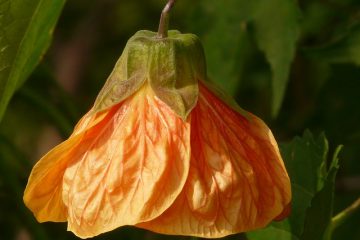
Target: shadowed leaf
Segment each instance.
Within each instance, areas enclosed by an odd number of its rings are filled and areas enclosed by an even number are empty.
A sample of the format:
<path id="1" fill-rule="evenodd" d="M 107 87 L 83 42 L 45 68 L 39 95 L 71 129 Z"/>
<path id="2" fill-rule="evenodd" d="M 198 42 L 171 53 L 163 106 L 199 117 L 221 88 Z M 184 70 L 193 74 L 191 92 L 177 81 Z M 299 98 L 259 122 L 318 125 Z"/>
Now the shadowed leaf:
<path id="1" fill-rule="evenodd" d="M 334 178 L 338 167 L 337 162 L 337 157 L 338 151 L 336 152 L 333 162 L 328 170 L 326 163 L 328 151 L 328 142 L 323 134 L 316 138 L 307 130 L 302 138 L 297 137 L 289 143 L 281 145 L 281 150 L 292 184 L 293 199 L 292 204 L 292 212 L 289 218 L 281 222 L 272 223 L 271 225 L 264 229 L 248 233 L 247 235 L 249 240 L 277 240 L 320 239 L 315 237 L 320 234 L 324 234 L 332 212 L 332 203 Z M 315 224 L 317 220 L 316 224 L 321 224 L 321 231 L 312 229 Z M 327 202 L 324 207 L 319 206 L 326 200 Z"/>
<path id="2" fill-rule="evenodd" d="M 312 48 L 306 49 L 307 55 L 316 59 L 327 62 L 334 63 L 353 63 L 360 67 L 360 23 L 355 25 L 349 29 L 346 33 L 339 37 L 331 43 L 325 46 L 320 47 L 316 48 Z"/>
<path id="3" fill-rule="evenodd" d="M 258 2 L 258 0 L 249 1 L 247 0 L 226 0 L 222 1 L 214 0 L 209 0 L 205 1 L 197 1 L 195 11 L 190 15 L 192 30 L 199 34 L 205 50 L 207 62 L 208 72 L 210 79 L 219 86 L 227 93 L 234 96 L 239 88 L 241 82 L 240 79 L 249 50 L 249 38 L 246 27 L 247 22 L 251 19 Z"/>
<path id="4" fill-rule="evenodd" d="M 307 215 L 305 220 L 305 224 L 304 231 L 301 237 L 302 240 L 314 240 L 323 239 L 327 229 L 329 227 L 333 213 L 334 193 L 335 181 L 336 175 L 339 168 L 338 161 L 338 156 L 337 156 L 341 149 L 341 145 L 335 153 L 335 154 L 328 171 L 327 177 L 324 183 L 324 186 L 321 191 L 319 191 L 313 199 L 311 203 L 311 207 L 307 211 Z M 316 226 L 316 228 L 313 227 Z"/>
<path id="5" fill-rule="evenodd" d="M 290 67 L 295 54 L 296 44 L 299 34 L 299 19 L 300 11 L 295 0 L 272 0 L 274 1 L 263 0 L 257 6 L 257 10 L 254 21 L 255 33 L 255 37 L 260 49 L 264 52 L 267 60 L 270 63 L 272 71 L 272 113 L 273 117 L 276 117 L 281 107 L 289 77 Z"/>

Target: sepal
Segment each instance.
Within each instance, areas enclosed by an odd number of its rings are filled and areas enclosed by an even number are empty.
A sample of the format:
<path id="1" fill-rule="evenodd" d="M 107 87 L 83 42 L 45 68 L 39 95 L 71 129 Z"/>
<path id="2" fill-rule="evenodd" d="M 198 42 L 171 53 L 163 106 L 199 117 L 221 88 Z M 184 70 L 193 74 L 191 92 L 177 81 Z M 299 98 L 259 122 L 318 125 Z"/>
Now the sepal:
<path id="1" fill-rule="evenodd" d="M 169 31 L 167 38 L 159 38 L 156 33 L 148 31 L 139 31 L 129 40 L 123 53 L 96 100 L 94 108 L 95 111 L 101 111 L 122 101 L 134 93 L 145 83 L 149 84 L 157 97 L 166 104 L 179 116 L 185 120 L 190 112 L 196 104 L 199 92 L 198 87 L 198 81 L 206 78 L 206 67 L 203 49 L 198 37 L 192 34 L 182 34 L 178 31 Z"/>

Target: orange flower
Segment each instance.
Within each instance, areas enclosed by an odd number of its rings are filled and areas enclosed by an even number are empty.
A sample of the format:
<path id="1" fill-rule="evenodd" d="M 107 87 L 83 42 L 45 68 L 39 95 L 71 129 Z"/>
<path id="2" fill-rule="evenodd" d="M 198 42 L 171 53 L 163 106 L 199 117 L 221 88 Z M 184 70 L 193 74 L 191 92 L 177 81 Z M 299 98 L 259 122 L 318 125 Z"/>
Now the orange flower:
<path id="1" fill-rule="evenodd" d="M 166 234 L 187 235 L 214 238 L 263 227 L 276 218 L 286 217 L 291 197 L 290 182 L 276 143 L 271 132 L 262 120 L 232 104 L 228 103 L 211 90 L 206 82 L 205 65 L 201 46 L 195 36 L 172 31 L 166 39 L 157 39 L 154 32 L 140 31 L 129 42 L 93 107 L 78 123 L 69 139 L 54 148 L 36 164 L 30 176 L 24 195 L 25 204 L 33 211 L 38 221 L 68 222 L 68 229 L 83 238 L 95 236 L 125 225 L 133 225 L 153 231 Z"/>

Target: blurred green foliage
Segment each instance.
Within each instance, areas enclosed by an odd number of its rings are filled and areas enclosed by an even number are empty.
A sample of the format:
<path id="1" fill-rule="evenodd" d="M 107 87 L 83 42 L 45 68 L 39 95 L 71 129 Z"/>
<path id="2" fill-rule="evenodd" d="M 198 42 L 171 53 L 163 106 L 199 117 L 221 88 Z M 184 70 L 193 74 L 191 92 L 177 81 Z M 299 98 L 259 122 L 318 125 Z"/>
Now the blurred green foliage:
<path id="1" fill-rule="evenodd" d="M 293 198 L 292 205 L 292 214 L 286 219 L 280 222 L 273 223 L 268 227 L 264 229 L 251 232 L 247 234 L 249 240 L 256 240 L 261 239 L 272 240 L 309 240 L 324 239 L 327 231 L 330 225 L 333 212 L 333 194 L 336 174 L 338 170 L 338 155 L 341 148 L 339 147 L 335 153 L 328 168 L 327 164 L 328 154 L 328 143 L 323 133 L 317 139 L 307 130 L 302 138 L 296 137 L 289 143 L 283 144 L 280 147 L 291 181 Z"/>
<path id="2" fill-rule="evenodd" d="M 45 52 L 50 43 L 51 38 L 54 27 L 63 6 L 65 0 L 56 0 L 52 2 L 37 0 L 32 1 L 6 0 L 0 1 L 0 31 L 1 35 L 0 42 L 1 49 L 0 68 L 0 77 L 1 81 L 0 88 L 0 120 L 3 116 L 10 98 L 13 94 L 23 83 L 29 76 Z"/>
<path id="3" fill-rule="evenodd" d="M 356 0 L 222 0 L 178 1 L 172 13 L 171 24 L 172 28 L 197 34 L 203 42 L 207 58 L 209 78 L 237 100 L 241 106 L 263 118 L 271 127 L 277 139 L 282 142 L 281 147 L 283 156 L 293 183 L 294 198 L 292 215 L 286 221 L 271 224 L 268 228 L 248 234 L 248 239 L 321 239 L 326 232 L 332 216 L 346 207 L 360 195 L 360 90 L 360 2 Z M 6 110 L 0 126 L 0 239 L 76 239 L 73 234 L 66 232 L 66 225 L 54 223 L 38 224 L 22 202 L 22 194 L 31 168 L 40 156 L 69 135 L 75 123 L 90 107 L 130 36 L 140 29 L 156 30 L 160 12 L 166 1 L 155 0 L 141 1 L 132 0 L 68 1 L 62 9 L 64 1 L 26 0 L 0 0 L 0 116 Z M 100 236 L 95 239 L 168 239 L 170 238 L 130 227 L 125 227 Z M 359 211 L 334 231 L 333 239 L 360 240 Z M 345 145 L 340 155 L 340 169 L 335 183 L 334 179 L 338 168 L 336 147 L 341 144 Z M 47 53 L 40 61 L 50 42 L 51 32 L 61 11 L 60 18 L 55 29 L 54 40 Z M 224 239 L 246 239 L 245 234 Z M 307 132 L 300 138 L 305 128 L 314 133 Z M 325 132 L 330 146 L 324 137 L 320 132 Z M 184 237 L 171 237 L 171 239 L 188 239 Z M 15 93 L 8 107 L 6 107 L 13 93 Z M 335 155 L 334 161 L 326 156 Z M 333 201 L 333 187 L 336 193 Z"/>

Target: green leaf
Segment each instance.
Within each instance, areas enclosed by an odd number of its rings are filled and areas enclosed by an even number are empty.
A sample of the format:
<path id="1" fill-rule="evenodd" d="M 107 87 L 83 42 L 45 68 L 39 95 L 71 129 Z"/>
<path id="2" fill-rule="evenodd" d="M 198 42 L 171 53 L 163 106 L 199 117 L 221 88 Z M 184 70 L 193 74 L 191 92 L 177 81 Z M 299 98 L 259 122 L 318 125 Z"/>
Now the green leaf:
<path id="1" fill-rule="evenodd" d="M 271 66 L 273 74 L 273 115 L 275 116 L 279 110 L 285 92 L 291 64 L 295 54 L 295 46 L 298 38 L 299 26 L 299 10 L 295 0 L 276 0 L 272 1 L 264 0 L 226 0 L 222 1 L 212 0 L 195 2 L 193 13 L 190 18 L 191 24 L 189 24 L 194 32 L 199 33 L 205 49 L 209 75 L 211 80 L 231 95 L 235 94 L 239 88 L 241 79 L 246 61 L 249 59 L 251 44 L 247 28 L 248 23 L 254 23 L 256 40 L 261 50 L 265 52 L 266 57 Z"/>
<path id="2" fill-rule="evenodd" d="M 293 199 L 292 204 L 292 213 L 288 220 L 291 226 L 291 230 L 294 235 L 300 237 L 303 231 L 304 223 L 306 216 L 306 211 L 311 205 L 311 201 L 317 192 L 322 188 L 325 176 L 324 175 L 324 166 L 326 162 L 328 150 L 328 143 L 324 134 L 322 134 L 316 138 L 308 131 L 305 132 L 302 138 L 297 137 L 290 143 L 281 145 L 281 152 L 285 162 L 292 184 Z"/>
<path id="3" fill-rule="evenodd" d="M 13 94 L 23 83 L 29 76 L 43 56 L 49 45 L 54 27 L 63 7 L 65 0 L 54 0 L 50 1 L 44 0 L 34 0 L 30 1 L 16 0 L 0 0 L 0 121 Z"/>
<path id="4" fill-rule="evenodd" d="M 247 239 L 252 240 L 299 240 L 299 238 L 291 233 L 290 228 L 290 226 L 288 221 L 283 221 L 280 223 L 274 223 L 267 227 L 261 230 L 247 233 Z"/>
<path id="5" fill-rule="evenodd" d="M 315 240 L 324 239 L 326 231 L 331 223 L 333 212 L 334 193 L 335 181 L 336 175 L 339 168 L 338 159 L 338 154 L 341 149 L 341 145 L 336 151 L 327 174 L 327 177 L 324 183 L 324 186 L 321 191 L 319 191 L 313 199 L 310 207 L 307 211 L 307 215 L 306 215 L 304 231 L 301 237 L 302 240 Z M 316 226 L 316 228 L 313 227 Z"/>
<path id="6" fill-rule="evenodd" d="M 289 143 L 280 145 L 282 155 L 291 179 L 293 196 L 292 205 L 292 212 L 289 218 L 281 222 L 273 223 L 264 229 L 248 233 L 247 236 L 249 240 L 287 240 L 302 239 L 307 240 L 304 236 L 310 239 L 316 239 L 310 237 L 315 236 L 311 231 L 314 225 L 309 216 L 317 215 L 316 218 L 322 225 L 322 234 L 327 226 L 327 222 L 331 216 L 332 200 L 325 204 L 329 212 L 318 205 L 327 197 L 332 197 L 333 191 L 333 180 L 335 176 L 334 170 L 337 170 L 337 152 L 329 171 L 326 166 L 328 150 L 328 143 L 323 133 L 316 138 L 307 130 L 302 138 L 296 137 Z"/>
<path id="7" fill-rule="evenodd" d="M 247 29 L 247 21 L 253 17 L 254 10 L 257 6 L 258 0 L 225 0 L 221 1 L 215 0 L 208 0 L 206 1 L 196 1 L 193 13 L 189 16 L 190 22 L 191 30 L 199 34 L 205 50 L 209 77 L 218 86 L 222 88 L 227 93 L 234 96 L 239 88 L 240 84 L 240 80 L 250 48 L 250 41 Z"/>
<path id="8" fill-rule="evenodd" d="M 299 23 L 300 11 L 296 1 L 294 0 L 275 0 L 271 1 L 267 0 L 262 0 L 258 5 L 254 20 L 255 37 L 260 49 L 264 52 L 267 60 L 270 63 L 272 71 L 272 116 L 276 117 L 281 107 L 285 93 L 289 77 L 290 68 L 295 55 L 296 43 L 299 36 Z"/>
<path id="9" fill-rule="evenodd" d="M 353 26 L 347 30 L 344 34 L 325 46 L 315 48 L 311 48 L 305 49 L 305 53 L 309 56 L 315 59 L 319 60 L 319 59 L 325 62 L 336 63 L 353 63 L 360 67 L 360 23 Z"/>

